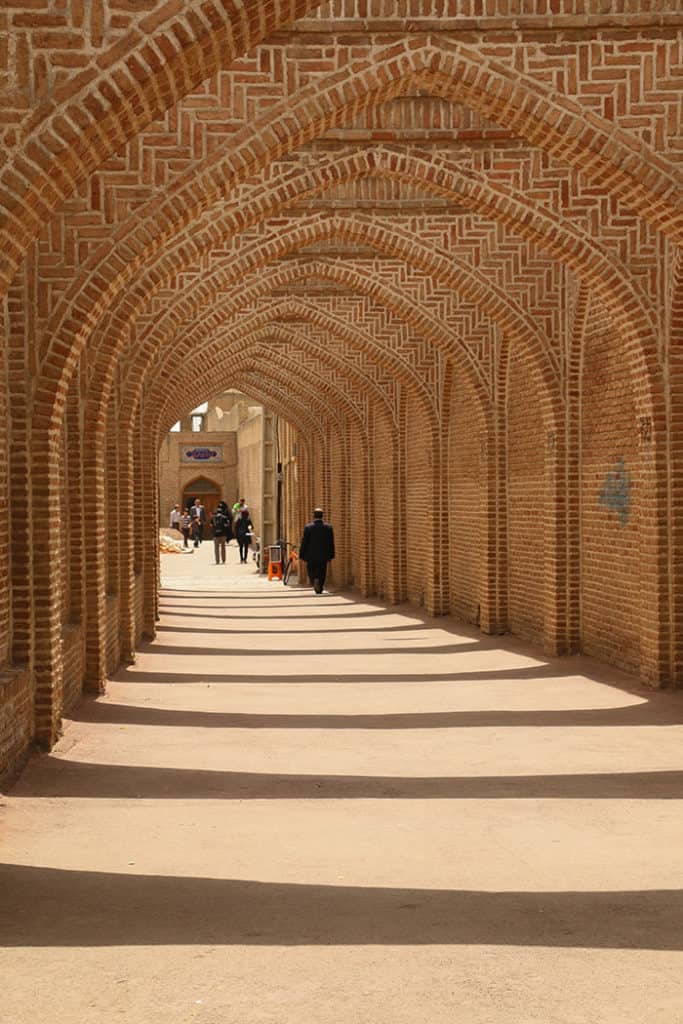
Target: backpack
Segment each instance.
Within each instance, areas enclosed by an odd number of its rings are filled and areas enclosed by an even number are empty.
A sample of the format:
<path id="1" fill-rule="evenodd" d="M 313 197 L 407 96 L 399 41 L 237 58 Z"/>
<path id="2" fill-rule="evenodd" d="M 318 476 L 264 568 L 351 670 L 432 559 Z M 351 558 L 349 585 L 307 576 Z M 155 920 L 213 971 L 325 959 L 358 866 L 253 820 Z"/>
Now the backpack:
<path id="1" fill-rule="evenodd" d="M 224 513 L 220 512 L 216 512 L 214 515 L 214 534 L 217 536 L 225 535 L 227 531 L 228 521 Z"/>

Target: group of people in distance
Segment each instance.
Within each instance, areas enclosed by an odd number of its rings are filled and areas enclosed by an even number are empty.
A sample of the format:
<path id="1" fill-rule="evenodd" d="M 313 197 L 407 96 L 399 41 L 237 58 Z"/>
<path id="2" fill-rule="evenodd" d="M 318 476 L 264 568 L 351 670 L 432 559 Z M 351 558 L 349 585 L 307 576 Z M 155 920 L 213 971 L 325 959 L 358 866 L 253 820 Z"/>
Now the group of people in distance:
<path id="1" fill-rule="evenodd" d="M 211 516 L 216 564 L 224 564 L 226 560 L 226 548 L 233 536 L 237 539 L 240 553 L 240 564 L 246 564 L 253 531 L 248 507 L 245 498 L 240 498 L 229 508 L 226 502 L 220 500 Z M 200 498 L 196 498 L 193 505 L 189 506 L 182 513 L 179 505 L 175 505 L 170 514 L 170 527 L 177 529 L 182 533 L 184 540 L 184 547 L 189 548 L 191 539 L 196 549 L 202 542 L 207 518 L 205 508 Z"/>
<path id="2" fill-rule="evenodd" d="M 216 564 L 225 564 L 227 546 L 234 535 L 238 542 L 241 564 L 246 564 L 253 531 L 248 507 L 244 498 L 240 498 L 230 509 L 223 500 L 218 503 L 211 517 Z M 305 525 L 298 556 L 306 562 L 310 582 L 317 595 L 323 592 L 328 564 L 335 557 L 334 536 L 332 525 L 324 521 L 323 509 L 315 508 L 313 521 Z M 185 547 L 189 547 L 189 541 L 191 537 L 196 548 L 201 544 L 206 520 L 206 510 L 198 497 L 192 506 L 188 506 L 183 513 L 176 504 L 170 515 L 170 526 L 177 529 L 183 534 Z"/>

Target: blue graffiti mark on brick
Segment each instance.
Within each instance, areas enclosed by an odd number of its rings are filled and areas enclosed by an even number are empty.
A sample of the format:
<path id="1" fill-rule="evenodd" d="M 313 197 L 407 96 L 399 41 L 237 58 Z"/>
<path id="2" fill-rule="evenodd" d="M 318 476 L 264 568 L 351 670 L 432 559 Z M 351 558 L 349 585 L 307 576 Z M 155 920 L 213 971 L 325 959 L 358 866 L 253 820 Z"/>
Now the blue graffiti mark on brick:
<path id="1" fill-rule="evenodd" d="M 616 470 L 608 472 L 604 485 L 600 492 L 599 500 L 601 505 L 618 514 L 621 526 L 625 526 L 628 521 L 630 510 L 632 479 L 630 474 L 626 470 L 623 458 L 617 462 Z"/>

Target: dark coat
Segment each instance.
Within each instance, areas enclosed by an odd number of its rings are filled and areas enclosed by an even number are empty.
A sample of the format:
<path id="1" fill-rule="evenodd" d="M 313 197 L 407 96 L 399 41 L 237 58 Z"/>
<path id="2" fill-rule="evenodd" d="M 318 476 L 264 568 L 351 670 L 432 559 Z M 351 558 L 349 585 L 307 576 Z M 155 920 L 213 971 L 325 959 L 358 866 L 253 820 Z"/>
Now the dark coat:
<path id="1" fill-rule="evenodd" d="M 227 508 L 221 508 L 217 507 L 211 518 L 211 523 L 214 532 L 214 536 L 225 536 L 228 540 L 232 538 L 232 516 Z M 220 523 L 217 523 L 217 517 L 222 516 Z"/>
<path id="2" fill-rule="evenodd" d="M 298 556 L 305 561 L 315 565 L 323 564 L 333 560 L 335 556 L 334 535 L 332 526 L 319 518 L 306 525 L 304 529 Z"/>
<path id="3" fill-rule="evenodd" d="M 236 517 L 234 524 L 234 533 L 236 538 L 251 544 L 251 539 L 248 535 L 249 531 L 253 530 L 253 526 L 251 521 L 248 516 L 242 516 L 241 514 Z"/>

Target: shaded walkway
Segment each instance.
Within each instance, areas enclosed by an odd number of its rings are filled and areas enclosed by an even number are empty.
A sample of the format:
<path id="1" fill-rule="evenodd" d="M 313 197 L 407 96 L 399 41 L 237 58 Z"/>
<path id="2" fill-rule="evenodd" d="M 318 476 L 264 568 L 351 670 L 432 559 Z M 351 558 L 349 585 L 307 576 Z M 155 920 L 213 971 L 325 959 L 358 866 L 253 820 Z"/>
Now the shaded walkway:
<path id="1" fill-rule="evenodd" d="M 110 683 L 106 697 L 82 704 L 53 754 L 35 759 L 3 803 L 0 920 L 4 1024 L 34 1021 L 227 1022 L 231 1024 L 497 1022 L 679 1022 L 683 939 L 680 851 L 683 834 L 683 694 L 650 694 L 619 673 L 584 659 L 548 660 L 528 645 L 488 638 L 444 619 L 433 623 L 412 610 L 269 584 L 238 564 L 212 567 L 208 544 L 196 555 L 165 558 L 160 637 Z"/>

